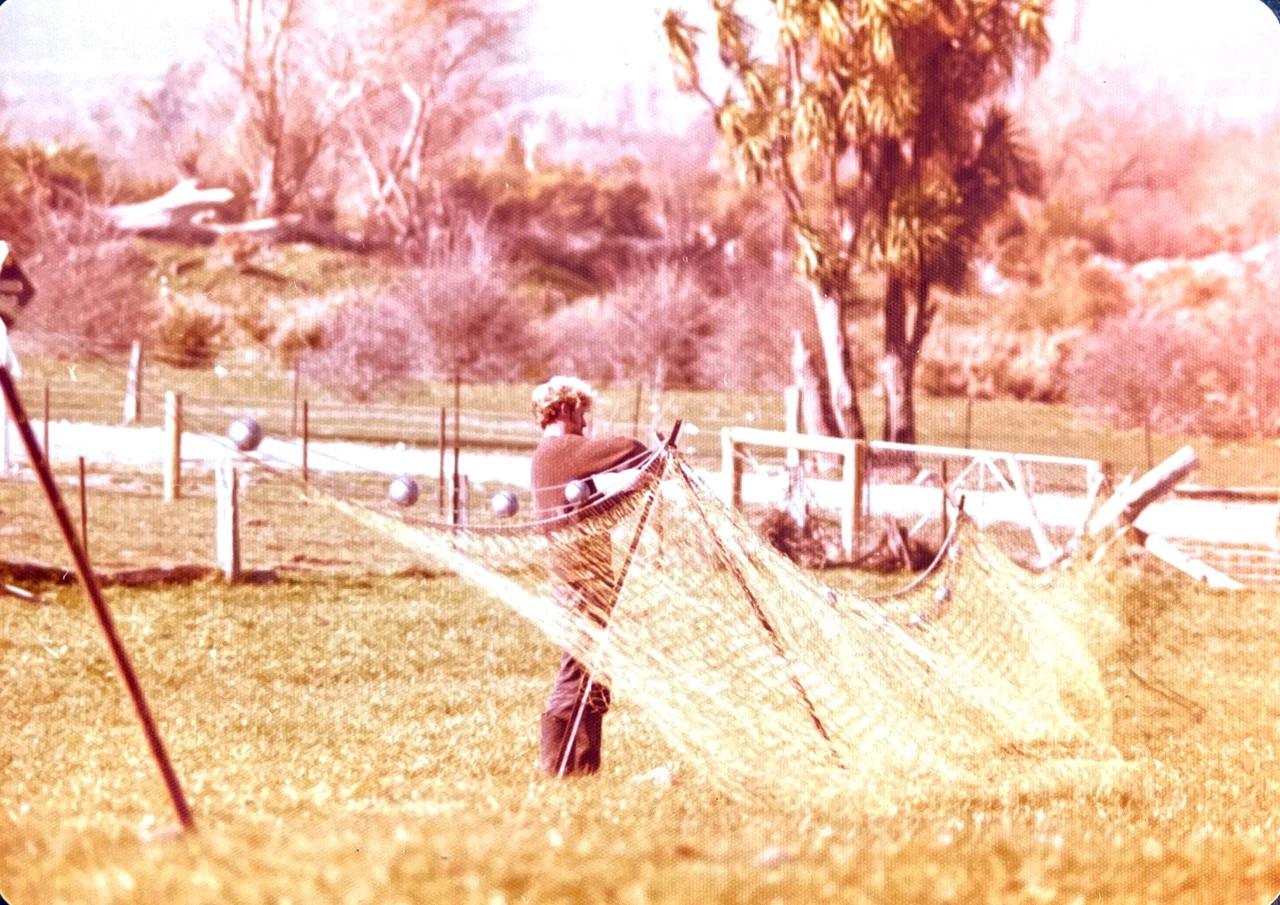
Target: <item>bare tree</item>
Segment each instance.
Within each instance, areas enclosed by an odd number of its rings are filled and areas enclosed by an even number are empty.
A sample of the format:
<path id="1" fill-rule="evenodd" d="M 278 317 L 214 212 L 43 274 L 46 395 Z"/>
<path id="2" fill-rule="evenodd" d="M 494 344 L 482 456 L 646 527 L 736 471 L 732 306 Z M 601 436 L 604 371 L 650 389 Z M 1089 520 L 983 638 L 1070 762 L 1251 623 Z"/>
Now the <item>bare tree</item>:
<path id="1" fill-rule="evenodd" d="M 314 0 L 231 0 L 234 24 L 234 38 L 222 48 L 223 61 L 239 89 L 234 133 L 237 162 L 253 189 L 255 214 L 274 217 L 287 211 L 302 191 L 313 166 L 332 141 L 341 117 L 361 93 L 362 29 L 344 29 L 342 4 L 320 4 Z"/>
<path id="2" fill-rule="evenodd" d="M 438 161 L 457 150 L 458 141 L 506 101 L 504 66 L 513 58 L 511 41 L 518 18 L 511 10 L 473 0 L 427 0 L 394 10 L 382 25 L 375 65 L 369 73 L 363 100 L 345 124 L 351 152 L 365 179 L 365 208 L 369 229 L 384 234 L 418 258 L 425 251 L 431 224 L 439 217 Z"/>

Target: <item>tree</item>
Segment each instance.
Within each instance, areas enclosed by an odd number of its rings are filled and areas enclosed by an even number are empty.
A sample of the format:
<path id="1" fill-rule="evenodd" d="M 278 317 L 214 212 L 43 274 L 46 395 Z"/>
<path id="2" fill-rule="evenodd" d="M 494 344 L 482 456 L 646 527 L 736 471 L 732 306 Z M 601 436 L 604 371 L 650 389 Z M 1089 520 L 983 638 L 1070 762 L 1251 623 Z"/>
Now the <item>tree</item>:
<path id="1" fill-rule="evenodd" d="M 518 20 L 514 13 L 472 0 L 420 0 L 391 9 L 379 30 L 378 49 L 361 104 L 354 108 L 345 126 L 353 155 L 366 180 L 367 218 L 372 229 L 386 233 L 397 244 L 419 257 L 425 252 L 431 226 L 439 216 L 439 163 L 457 150 L 459 141 L 505 103 L 506 64 L 514 57 L 513 37 Z"/>
<path id="2" fill-rule="evenodd" d="M 340 5 L 314 6 L 314 0 L 231 0 L 235 28 L 233 41 L 223 51 L 225 65 L 234 78 L 239 93 L 235 133 L 238 162 L 249 183 L 254 186 L 254 212 L 259 216 L 275 216 L 287 212 L 303 189 L 314 164 L 330 144 L 341 116 L 360 94 L 358 68 L 363 59 L 360 30 L 342 28 Z M 325 14 L 334 27 L 326 28 Z"/>
<path id="3" fill-rule="evenodd" d="M 1049 57 L 1046 0 L 775 0 L 771 20 L 776 32 L 772 62 L 755 55 L 754 29 L 732 0 L 712 0 L 719 60 L 732 81 L 722 100 L 713 99 L 702 83 L 697 45 L 698 31 L 681 12 L 669 11 L 663 22 L 680 89 L 706 99 L 741 178 L 772 186 L 785 200 L 798 271 L 808 284 L 822 342 L 829 400 L 823 433 L 865 438 L 848 344 L 846 311 L 855 299 L 855 275 L 874 272 L 883 278 L 884 347 L 879 370 L 886 398 L 885 439 L 915 442 L 913 383 L 916 360 L 938 309 L 930 294 L 935 285 L 960 288 L 982 229 L 1005 207 L 1013 191 L 1036 191 L 1039 173 L 1008 112 L 992 101 L 1025 65 L 1037 69 Z"/>

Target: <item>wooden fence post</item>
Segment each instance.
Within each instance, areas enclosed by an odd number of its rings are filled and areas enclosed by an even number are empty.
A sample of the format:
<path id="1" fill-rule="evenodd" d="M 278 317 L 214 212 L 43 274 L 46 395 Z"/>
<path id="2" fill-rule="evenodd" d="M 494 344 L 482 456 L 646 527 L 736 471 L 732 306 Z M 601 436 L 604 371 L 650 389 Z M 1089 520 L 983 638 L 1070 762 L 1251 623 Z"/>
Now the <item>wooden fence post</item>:
<path id="1" fill-rule="evenodd" d="M 123 418 L 126 425 L 130 424 L 141 423 L 142 415 L 143 372 L 144 357 L 142 343 L 136 340 L 132 343 L 129 369 L 126 381 L 126 391 Z"/>
<path id="2" fill-rule="evenodd" d="M 309 400 L 302 400 L 302 439 L 301 458 L 302 480 L 305 488 L 308 482 L 309 415 Z"/>
<path id="3" fill-rule="evenodd" d="M 447 420 L 446 408 L 441 406 L 439 416 L 438 453 L 438 481 L 437 504 L 438 513 L 443 514 L 445 510 L 445 465 L 447 446 Z"/>
<path id="4" fill-rule="evenodd" d="M 301 353 L 300 352 L 294 362 L 294 366 L 291 372 L 292 395 L 291 406 L 291 436 L 298 437 L 298 417 L 299 413 Z"/>
<path id="5" fill-rule="evenodd" d="M 798 386 L 789 386 L 784 389 L 784 413 L 785 425 L 784 430 L 788 433 L 800 434 L 801 423 L 801 397 L 802 389 Z M 799 449 L 790 446 L 786 451 L 786 464 L 789 469 L 799 466 L 801 460 Z"/>
<path id="6" fill-rule="evenodd" d="M 855 552 L 860 532 L 861 491 L 862 475 L 859 466 L 859 441 L 850 440 L 843 458 L 841 508 L 841 532 L 842 550 L 847 559 L 851 560 Z"/>
<path id="7" fill-rule="evenodd" d="M 79 501 L 81 528 L 81 541 L 87 562 L 89 559 L 89 549 L 88 536 L 87 513 L 86 468 L 85 458 L 81 455 L 78 459 L 78 479 Z"/>
<path id="8" fill-rule="evenodd" d="M 218 567 L 229 582 L 237 582 L 241 576 L 241 567 L 238 500 L 238 473 L 233 462 L 225 461 L 218 463 L 216 474 L 216 509 L 217 515 L 216 538 L 216 555 Z"/>
<path id="9" fill-rule="evenodd" d="M 166 438 L 163 480 L 163 498 L 167 503 L 178 499 L 181 493 L 181 451 L 183 427 L 183 394 L 167 391 L 165 397 L 165 434 Z"/>
<path id="10" fill-rule="evenodd" d="M 733 439 L 731 428 L 723 428 L 721 432 L 722 444 L 722 471 L 724 483 L 724 501 L 734 509 L 742 509 L 742 467 L 738 446 Z"/>
<path id="11" fill-rule="evenodd" d="M 49 426 L 51 405 L 50 402 L 50 389 L 48 381 L 46 379 L 43 389 L 43 407 L 42 411 L 43 419 L 43 425 L 42 448 L 46 461 L 51 463 L 51 457 L 49 443 Z"/>

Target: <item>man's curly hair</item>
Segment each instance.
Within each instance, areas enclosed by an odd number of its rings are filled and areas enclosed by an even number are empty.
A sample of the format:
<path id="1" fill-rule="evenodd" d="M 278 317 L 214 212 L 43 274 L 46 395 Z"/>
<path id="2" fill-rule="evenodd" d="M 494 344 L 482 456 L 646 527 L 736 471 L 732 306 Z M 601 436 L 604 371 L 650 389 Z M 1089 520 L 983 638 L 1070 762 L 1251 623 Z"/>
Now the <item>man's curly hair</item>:
<path id="1" fill-rule="evenodd" d="M 581 379 L 565 376 L 556 376 L 536 387 L 532 395 L 532 411 L 541 428 L 545 428 L 568 412 L 576 410 L 585 414 L 591 408 L 595 395 L 590 385 Z"/>

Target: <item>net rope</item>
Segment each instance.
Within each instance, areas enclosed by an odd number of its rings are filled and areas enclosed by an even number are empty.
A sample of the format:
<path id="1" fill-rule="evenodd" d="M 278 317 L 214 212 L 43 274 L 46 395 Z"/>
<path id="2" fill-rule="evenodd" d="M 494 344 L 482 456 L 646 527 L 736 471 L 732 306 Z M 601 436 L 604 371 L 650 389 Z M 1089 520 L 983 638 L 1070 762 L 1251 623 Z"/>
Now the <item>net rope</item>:
<path id="1" fill-rule="evenodd" d="M 1118 615 L 1092 612 L 1088 575 L 1061 570 L 1050 586 L 1029 577 L 962 514 L 940 566 L 908 591 L 886 600 L 827 587 L 767 544 L 742 514 L 725 505 L 675 450 L 664 450 L 644 464 L 630 484 L 565 517 L 468 528 L 410 519 L 389 505 L 369 505 L 326 493 L 311 495 L 459 576 L 525 618 L 646 713 L 686 762 L 731 794 L 793 800 L 797 792 L 892 809 L 916 797 L 1078 784 L 1083 769 L 1089 782 L 1113 782 L 1125 766 L 1110 745 L 1110 710 L 1099 666 L 1118 644 Z M 614 588 L 624 558 L 634 549 L 605 625 L 552 602 L 556 550 L 580 549 L 587 538 L 606 555 L 578 563 L 601 588 Z"/>

